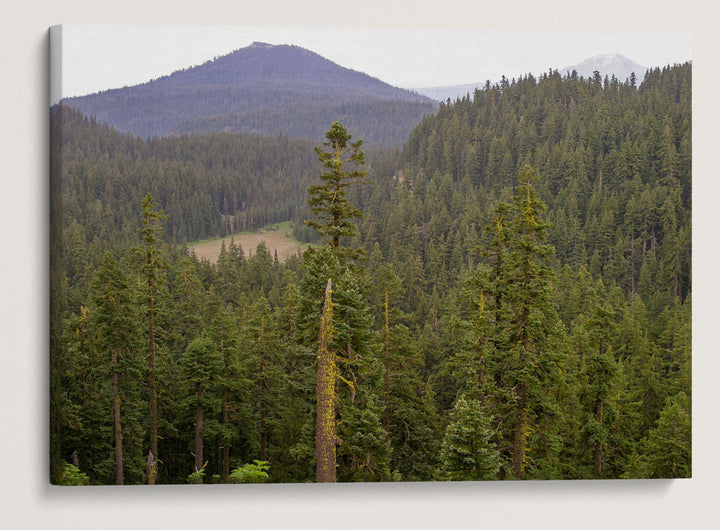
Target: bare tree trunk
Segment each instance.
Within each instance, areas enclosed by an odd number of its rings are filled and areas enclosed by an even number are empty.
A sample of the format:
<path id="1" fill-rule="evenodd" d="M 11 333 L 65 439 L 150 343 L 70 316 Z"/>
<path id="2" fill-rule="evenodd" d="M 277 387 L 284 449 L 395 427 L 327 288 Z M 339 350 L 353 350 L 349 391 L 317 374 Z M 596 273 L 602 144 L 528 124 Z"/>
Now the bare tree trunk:
<path id="1" fill-rule="evenodd" d="M 229 481 L 230 467 L 230 448 L 229 444 L 230 440 L 226 438 L 223 445 L 223 455 L 222 482 L 226 483 Z M 229 422 L 229 418 L 227 398 L 227 394 L 225 392 L 223 399 L 223 422 L 226 426 Z"/>
<path id="2" fill-rule="evenodd" d="M 230 456 L 229 437 L 223 433 L 222 447 L 220 457 L 221 466 L 219 472 L 223 484 L 229 481 Z M 228 395 L 227 390 L 224 390 L 222 404 L 222 422 L 223 426 L 229 425 Z M 228 376 L 227 362 L 225 358 L 224 339 L 224 323 L 221 323 L 221 330 L 220 349 L 224 367 L 223 377 L 227 380 Z"/>
<path id="3" fill-rule="evenodd" d="M 268 460 L 267 450 L 268 446 L 267 417 L 267 407 L 264 399 L 259 402 L 260 437 L 260 459 L 264 461 Z M 266 377 L 266 366 L 264 352 L 261 356 L 261 382 L 262 392 L 266 395 L 268 395 L 269 388 Z"/>
<path id="4" fill-rule="evenodd" d="M 120 403 L 119 388 L 117 366 L 117 352 L 113 349 L 111 353 L 112 379 L 113 393 L 113 407 L 114 429 L 115 452 L 116 472 L 116 485 L 123 485 L 124 482 L 122 432 L 121 426 Z"/>
<path id="5" fill-rule="evenodd" d="M 268 449 L 268 436 L 266 430 L 265 420 L 265 416 L 264 412 L 261 412 L 261 429 L 262 429 L 260 441 L 260 459 L 266 461 L 268 460 L 267 447 Z"/>
<path id="6" fill-rule="evenodd" d="M 518 401 L 515 414 L 516 421 L 515 428 L 513 450 L 513 469 L 516 479 L 520 479 L 524 478 L 527 438 L 528 433 L 527 424 L 528 387 L 527 382 L 521 382 L 518 387 Z M 519 363 L 521 367 L 526 363 L 525 356 L 529 346 L 529 339 L 528 334 L 530 310 L 526 304 L 522 309 L 520 317 L 520 324 L 521 328 L 520 337 L 520 343 L 523 349 L 520 356 Z M 526 273 L 523 281 L 523 285 L 527 285 L 529 281 Z"/>
<path id="7" fill-rule="evenodd" d="M 333 315 L 331 295 L 332 291 L 332 283 L 329 279 L 327 284 L 319 334 L 319 347 L 317 365 L 316 398 L 316 446 L 315 450 L 316 466 L 316 482 L 335 482 L 336 452 L 336 442 L 335 393 L 335 383 L 337 375 L 337 367 L 335 361 L 335 355 L 330 346 L 333 334 L 332 319 Z"/>
<path id="8" fill-rule="evenodd" d="M 389 401 L 389 381 L 390 377 L 389 370 L 389 296 L 387 286 L 385 290 L 384 309 L 384 368 L 383 391 L 383 401 L 386 407 Z M 389 418 L 387 414 L 385 414 L 384 428 L 386 432 L 386 441 L 389 437 L 389 432 L 390 428 L 389 423 Z"/>
<path id="9" fill-rule="evenodd" d="M 223 435 L 222 454 L 222 467 L 220 473 L 222 483 L 226 483 L 229 481 L 230 467 L 230 439 L 225 435 Z M 222 417 L 223 425 L 229 425 L 229 416 L 228 407 L 227 392 L 223 393 Z"/>
<path id="10" fill-rule="evenodd" d="M 157 463 L 151 450 L 148 453 L 146 468 L 146 474 L 148 478 L 148 484 L 155 484 L 155 476 L 157 467 Z"/>
<path id="11" fill-rule="evenodd" d="M 604 447 L 602 442 L 597 442 L 595 449 L 595 476 L 599 478 L 603 473 L 604 456 L 603 451 Z M 604 420 L 604 405 L 602 401 L 599 404 L 596 416 L 599 426 L 602 431 Z"/>
<path id="12" fill-rule="evenodd" d="M 201 404 L 196 405 L 195 418 L 195 471 L 198 472 L 203 468 L 203 436 L 202 432 L 204 419 L 203 414 L 203 408 Z M 202 398 L 204 393 L 201 388 L 198 393 L 198 397 Z"/>
<path id="13" fill-rule="evenodd" d="M 524 475 L 527 435 L 527 395 L 528 391 L 525 383 L 522 383 L 518 389 L 519 398 L 516 411 L 516 420 L 513 451 L 513 469 L 516 479 L 522 479 Z"/>
<path id="14" fill-rule="evenodd" d="M 155 334 L 154 319 L 155 315 L 154 306 L 154 300 L 151 293 L 149 304 L 148 314 L 149 318 L 149 364 L 148 383 L 149 393 L 150 451 L 154 457 L 152 467 L 148 469 L 147 484 L 154 485 L 157 477 L 157 461 L 158 449 L 157 408 L 156 367 Z M 152 294 L 153 282 L 149 281 L 149 290 Z"/>

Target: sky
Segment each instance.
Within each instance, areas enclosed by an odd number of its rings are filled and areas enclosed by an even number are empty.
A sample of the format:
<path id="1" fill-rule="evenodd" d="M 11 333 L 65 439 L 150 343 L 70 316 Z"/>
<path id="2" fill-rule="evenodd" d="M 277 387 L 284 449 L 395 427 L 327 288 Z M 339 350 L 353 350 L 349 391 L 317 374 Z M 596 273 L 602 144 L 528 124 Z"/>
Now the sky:
<path id="1" fill-rule="evenodd" d="M 691 59 L 691 33 L 515 31 L 449 29 L 372 28 L 368 29 L 338 28 L 154 26 L 62 25 L 61 80 L 51 92 L 52 103 L 60 98 L 88 94 L 108 89 L 139 84 L 229 53 L 257 41 L 273 44 L 294 44 L 313 51 L 342 66 L 363 72 L 395 86 L 411 89 L 498 81 L 504 75 L 510 79 L 529 73 L 538 75 L 551 68 L 559 69 L 576 64 L 594 55 L 619 53 L 646 67 L 681 63 Z"/>

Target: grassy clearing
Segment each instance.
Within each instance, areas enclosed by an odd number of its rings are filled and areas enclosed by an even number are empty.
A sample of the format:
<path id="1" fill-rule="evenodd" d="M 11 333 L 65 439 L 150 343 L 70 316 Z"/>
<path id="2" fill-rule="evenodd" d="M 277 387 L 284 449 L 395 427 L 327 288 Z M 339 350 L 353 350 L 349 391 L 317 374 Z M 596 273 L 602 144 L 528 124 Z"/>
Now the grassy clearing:
<path id="1" fill-rule="evenodd" d="M 217 262 L 223 242 L 228 248 L 233 238 L 236 245 L 241 245 L 246 257 L 254 254 L 258 244 L 264 242 L 272 256 L 277 250 L 278 260 L 283 261 L 289 257 L 305 250 L 309 245 L 301 243 L 292 237 L 292 222 L 278 223 L 265 227 L 256 233 L 250 232 L 243 232 L 220 238 L 205 240 L 188 244 L 188 248 L 196 254 L 198 258 L 207 260 L 213 263 Z"/>

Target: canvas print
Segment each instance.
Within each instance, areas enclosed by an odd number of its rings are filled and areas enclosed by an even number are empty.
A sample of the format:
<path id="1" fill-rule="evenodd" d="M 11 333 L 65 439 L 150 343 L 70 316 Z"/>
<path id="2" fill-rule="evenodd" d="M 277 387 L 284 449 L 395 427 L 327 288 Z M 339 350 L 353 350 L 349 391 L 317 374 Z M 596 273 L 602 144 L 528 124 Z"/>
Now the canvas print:
<path id="1" fill-rule="evenodd" d="M 689 35 L 670 33 L 586 33 L 385 29 L 56 26 L 51 28 L 50 177 L 50 483 L 61 485 L 112 485 L 690 478 L 691 474 L 691 56 Z"/>

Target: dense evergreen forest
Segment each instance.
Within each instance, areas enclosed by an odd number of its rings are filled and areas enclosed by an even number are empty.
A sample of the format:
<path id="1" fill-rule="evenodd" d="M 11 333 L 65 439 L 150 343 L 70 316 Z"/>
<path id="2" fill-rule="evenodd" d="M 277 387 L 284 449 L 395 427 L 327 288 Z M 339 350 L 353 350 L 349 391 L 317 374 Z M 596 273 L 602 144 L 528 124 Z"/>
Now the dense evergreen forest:
<path id="1" fill-rule="evenodd" d="M 51 113 L 53 192 L 51 243 L 51 481 L 64 484 L 110 484 L 622 478 L 690 477 L 691 466 L 691 64 L 650 70 L 642 81 L 561 76 L 554 72 L 491 84 L 426 116 L 402 148 L 365 149 L 351 129 L 333 122 L 322 145 L 289 137 L 227 134 L 145 140 L 121 134 L 65 106 Z M 198 260 L 183 244 L 188 241 L 291 218 L 299 238 L 316 244 L 304 254 L 281 263 L 264 248 L 224 247 L 216 264 Z"/>

